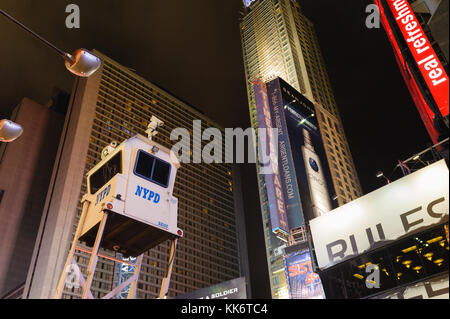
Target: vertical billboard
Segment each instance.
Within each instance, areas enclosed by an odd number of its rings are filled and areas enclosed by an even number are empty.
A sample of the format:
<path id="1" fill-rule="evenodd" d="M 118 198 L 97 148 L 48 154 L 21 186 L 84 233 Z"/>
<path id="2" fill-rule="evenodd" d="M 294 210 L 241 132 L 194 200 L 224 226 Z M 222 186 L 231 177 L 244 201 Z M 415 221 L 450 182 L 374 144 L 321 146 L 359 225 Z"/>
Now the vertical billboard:
<path id="1" fill-rule="evenodd" d="M 292 156 L 291 145 L 287 128 L 284 104 L 278 79 L 277 79 L 268 83 L 267 86 L 269 92 L 271 117 L 273 126 L 277 128 L 278 132 L 278 150 L 279 168 L 285 200 L 288 223 L 290 229 L 295 229 L 304 225 L 303 209 L 301 203 L 294 164 L 294 160 Z"/>
<path id="2" fill-rule="evenodd" d="M 282 177 L 282 184 L 286 200 L 286 207 L 290 229 L 298 228 L 304 224 L 305 220 L 310 220 L 329 212 L 333 208 L 332 193 L 334 188 L 328 163 L 313 104 L 301 94 L 281 79 L 279 78 L 267 83 L 267 90 L 271 106 L 271 112 L 273 124 L 278 130 L 280 173 Z"/>
<path id="3" fill-rule="evenodd" d="M 258 136 L 259 162 L 262 159 L 268 159 L 268 163 L 260 163 L 259 168 L 268 167 L 271 169 L 265 171 L 264 177 L 271 222 L 272 230 L 280 239 L 287 241 L 289 234 L 289 230 L 283 189 L 278 167 L 278 146 L 272 135 L 272 124 L 270 108 L 267 92 L 266 84 L 258 80 L 254 82 L 254 91 L 258 122 Z"/>
<path id="4" fill-rule="evenodd" d="M 325 299 L 325 295 L 319 275 L 313 272 L 311 258 L 310 254 L 308 250 L 304 250 L 298 252 L 292 253 L 284 257 L 285 270 L 288 288 L 291 299 Z"/>

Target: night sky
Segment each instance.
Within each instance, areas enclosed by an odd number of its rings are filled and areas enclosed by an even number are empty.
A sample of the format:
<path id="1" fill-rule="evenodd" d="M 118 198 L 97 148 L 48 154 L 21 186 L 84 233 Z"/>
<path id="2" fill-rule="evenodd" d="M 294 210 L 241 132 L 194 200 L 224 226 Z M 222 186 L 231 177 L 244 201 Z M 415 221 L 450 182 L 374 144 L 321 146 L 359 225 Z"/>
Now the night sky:
<path id="1" fill-rule="evenodd" d="M 91 49 L 95 48 L 122 64 L 133 69 L 144 78 L 168 90 L 197 108 L 224 127 L 250 127 L 239 30 L 239 12 L 242 7 L 240 0 L 194 0 L 190 1 L 120 0 L 39 0 L 1 0 L 0 7 L 64 51 L 71 52 L 80 47 Z M 365 194 L 383 185 L 375 176 L 375 172 L 381 169 L 389 176 L 399 159 L 405 159 L 427 147 L 430 140 L 399 72 L 391 46 L 383 29 L 366 29 L 365 24 L 365 9 L 370 0 L 300 0 L 304 12 L 316 26 L 316 30 L 356 167 Z M 12 109 L 26 96 L 44 104 L 48 101 L 53 87 L 56 86 L 70 92 L 73 76 L 65 69 L 61 57 L 0 15 L 0 118 L 8 118 Z M 243 183 L 246 214 L 250 216 L 260 216 L 254 169 L 248 165 L 243 165 Z M 81 29 L 67 29 L 65 25 L 65 6 L 71 3 L 79 4 L 81 12 Z M 249 245 L 263 238 L 259 224 L 249 230 Z M 251 253 L 261 256 L 265 249 L 260 247 Z"/>

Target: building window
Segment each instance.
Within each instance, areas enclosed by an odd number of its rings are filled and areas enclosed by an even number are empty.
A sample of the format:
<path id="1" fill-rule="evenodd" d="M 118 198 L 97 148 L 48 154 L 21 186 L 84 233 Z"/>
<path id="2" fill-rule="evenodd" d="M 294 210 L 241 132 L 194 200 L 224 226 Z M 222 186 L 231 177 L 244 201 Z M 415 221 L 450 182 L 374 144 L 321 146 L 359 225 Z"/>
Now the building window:
<path id="1" fill-rule="evenodd" d="M 0 204 L 1 204 L 3 196 L 5 192 L 5 191 L 0 189 Z"/>

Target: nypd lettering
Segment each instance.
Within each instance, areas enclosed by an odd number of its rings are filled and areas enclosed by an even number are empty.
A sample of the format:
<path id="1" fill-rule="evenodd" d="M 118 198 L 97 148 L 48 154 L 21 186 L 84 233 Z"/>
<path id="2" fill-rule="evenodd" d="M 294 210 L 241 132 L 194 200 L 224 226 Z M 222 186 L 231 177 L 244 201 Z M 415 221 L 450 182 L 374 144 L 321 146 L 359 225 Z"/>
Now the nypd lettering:
<path id="1" fill-rule="evenodd" d="M 109 195 L 111 188 L 111 184 L 109 185 L 99 193 L 97 194 L 96 201 L 95 205 L 96 205 L 102 201 L 107 195 Z"/>
<path id="2" fill-rule="evenodd" d="M 166 229 L 168 229 L 168 225 L 160 221 L 158 222 L 158 226 L 162 227 Z"/>
<path id="3" fill-rule="evenodd" d="M 152 202 L 157 203 L 160 201 L 160 195 L 157 193 L 145 188 L 138 185 L 135 194 L 136 196 L 141 197 L 150 201 L 154 201 Z"/>

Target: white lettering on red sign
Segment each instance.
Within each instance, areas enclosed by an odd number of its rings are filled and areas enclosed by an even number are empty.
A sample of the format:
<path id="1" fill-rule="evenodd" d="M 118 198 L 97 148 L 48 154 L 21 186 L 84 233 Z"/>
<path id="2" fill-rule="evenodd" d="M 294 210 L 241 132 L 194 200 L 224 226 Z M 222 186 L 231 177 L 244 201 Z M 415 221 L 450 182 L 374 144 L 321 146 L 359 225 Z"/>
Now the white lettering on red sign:
<path id="1" fill-rule="evenodd" d="M 423 30 L 410 6 L 406 0 L 387 0 L 388 3 L 393 13 L 399 27 L 407 43 L 409 48 L 413 55 L 426 82 L 443 116 L 449 115 L 449 78 Z"/>

